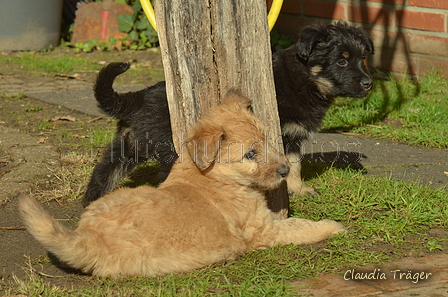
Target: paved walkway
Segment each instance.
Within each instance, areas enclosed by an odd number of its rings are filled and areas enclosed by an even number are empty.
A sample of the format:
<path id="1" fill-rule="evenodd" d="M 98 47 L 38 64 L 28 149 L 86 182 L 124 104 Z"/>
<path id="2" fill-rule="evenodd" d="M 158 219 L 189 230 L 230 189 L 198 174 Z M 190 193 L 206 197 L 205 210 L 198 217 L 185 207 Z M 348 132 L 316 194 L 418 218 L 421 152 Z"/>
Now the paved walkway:
<path id="1" fill-rule="evenodd" d="M 410 181 L 418 180 L 423 184 L 437 187 L 448 184 L 448 150 L 428 149 L 383 141 L 363 138 L 357 135 L 331 133 L 331 134 L 315 134 L 304 147 L 307 159 L 311 162 L 322 161 L 343 166 L 350 164 L 356 168 L 366 168 L 368 174 L 376 174 L 390 176 Z M 294 282 L 293 284 L 302 295 L 309 296 L 448 296 L 448 254 L 440 254 L 421 258 L 411 258 L 379 266 L 366 267 L 359 269 L 348 270 L 343 274 L 339 275 L 335 274 L 323 275 L 316 279 Z M 41 79 L 37 82 L 27 83 L 15 77 L 1 77 L 0 82 L 0 92 L 11 94 L 22 92 L 37 99 L 97 116 L 101 114 L 96 105 L 91 88 L 92 82 L 50 78 Z M 118 87 L 119 91 L 140 89 L 144 86 L 133 86 L 131 87 Z"/>

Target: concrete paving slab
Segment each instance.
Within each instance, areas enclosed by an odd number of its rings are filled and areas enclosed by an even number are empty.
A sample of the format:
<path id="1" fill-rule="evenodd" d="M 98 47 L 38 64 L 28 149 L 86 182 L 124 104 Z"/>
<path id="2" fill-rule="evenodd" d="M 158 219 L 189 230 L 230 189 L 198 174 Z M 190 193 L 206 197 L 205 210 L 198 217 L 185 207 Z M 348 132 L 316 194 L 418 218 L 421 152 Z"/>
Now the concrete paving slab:
<path id="1" fill-rule="evenodd" d="M 39 143 L 39 138 L 21 132 L 17 129 L 9 128 L 0 126 L 0 152 L 2 152 L 3 157 L 7 157 L 11 156 L 11 160 L 14 170 L 7 172 L 0 172 L 0 206 L 12 196 L 16 194 L 18 190 L 22 191 L 26 191 L 34 185 L 36 178 L 40 178 L 48 176 L 55 167 L 59 165 L 58 157 L 55 148 L 49 145 L 43 143 Z"/>
<path id="2" fill-rule="evenodd" d="M 27 95 L 36 99 L 46 102 L 61 106 L 95 116 L 101 116 L 105 114 L 97 107 L 97 103 L 94 97 L 92 89 L 70 89 L 62 91 L 53 91 L 42 88 L 38 89 L 37 88 L 30 92 L 26 92 Z M 119 86 L 115 88 L 117 92 L 123 92 L 136 91 L 145 87 L 137 84 L 133 86 Z"/>
<path id="3" fill-rule="evenodd" d="M 340 166 L 346 166 L 349 164 L 356 169 L 366 169 L 367 174 L 372 174 L 396 178 L 409 182 L 418 181 L 425 185 L 436 187 L 445 186 L 448 184 L 448 177 L 445 172 L 448 172 L 448 150 L 428 148 L 413 146 L 397 143 L 366 138 L 356 135 L 350 134 L 328 133 L 317 133 L 304 143 L 303 148 L 307 160 L 313 162 L 334 163 Z"/>

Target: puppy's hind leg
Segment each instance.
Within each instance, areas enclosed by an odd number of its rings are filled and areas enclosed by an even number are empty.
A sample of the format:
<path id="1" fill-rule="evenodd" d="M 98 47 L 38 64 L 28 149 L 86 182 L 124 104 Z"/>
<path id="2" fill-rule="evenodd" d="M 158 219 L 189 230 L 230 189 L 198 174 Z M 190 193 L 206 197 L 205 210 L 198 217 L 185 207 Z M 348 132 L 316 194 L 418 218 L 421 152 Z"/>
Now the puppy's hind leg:
<path id="1" fill-rule="evenodd" d="M 97 164 L 94 169 L 92 176 L 88 184 L 87 189 L 83 198 L 82 203 L 83 206 L 86 207 L 92 202 L 100 198 L 115 188 L 124 176 L 136 166 L 132 163 L 126 163 L 119 161 L 112 162 L 112 163 L 108 161 L 107 154 L 102 162 Z"/>
<path id="2" fill-rule="evenodd" d="M 100 198 L 116 187 L 125 175 L 129 173 L 138 163 L 136 162 L 134 153 L 129 145 L 127 145 L 127 141 L 122 142 L 120 138 L 116 138 L 111 145 L 112 147 L 106 151 L 100 163 L 97 164 L 94 169 L 85 194 L 82 200 L 82 205 L 86 207 L 92 202 Z M 147 159 L 139 158 L 138 162 L 143 162 Z"/>
<path id="3" fill-rule="evenodd" d="M 154 153 L 153 158 L 159 162 L 160 167 L 160 171 L 158 174 L 158 182 L 159 184 L 165 181 L 173 165 L 178 157 L 173 144 L 167 141 L 166 142 L 154 149 Z"/>

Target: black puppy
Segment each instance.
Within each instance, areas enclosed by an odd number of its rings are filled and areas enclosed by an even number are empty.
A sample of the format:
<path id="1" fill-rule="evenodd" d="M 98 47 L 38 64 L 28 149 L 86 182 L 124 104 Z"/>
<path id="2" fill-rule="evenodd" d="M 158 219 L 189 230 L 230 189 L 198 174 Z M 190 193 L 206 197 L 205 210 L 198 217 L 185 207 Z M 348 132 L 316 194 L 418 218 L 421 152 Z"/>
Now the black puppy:
<path id="1" fill-rule="evenodd" d="M 335 96 L 341 96 L 358 98 L 365 97 L 372 86 L 372 78 L 364 64 L 367 53 L 374 54 L 374 48 L 372 40 L 364 30 L 351 26 L 343 22 L 339 22 L 333 25 L 315 23 L 303 28 L 296 44 L 286 49 L 276 52 L 273 56 L 273 67 L 276 92 L 285 152 L 293 166 L 287 180 L 289 192 L 304 193 L 314 193 L 314 189 L 303 184 L 300 177 L 301 161 L 300 149 L 301 144 L 311 133 L 319 131 L 324 116 Z"/>
<path id="2" fill-rule="evenodd" d="M 313 193 L 314 189 L 303 184 L 300 177 L 300 144 L 310 133 L 318 131 L 325 114 L 335 96 L 364 97 L 372 87 L 372 79 L 365 66 L 364 61 L 367 53 L 374 53 L 373 43 L 365 31 L 340 22 L 334 25 L 314 24 L 304 27 L 296 44 L 289 48 L 273 54 L 274 77 L 285 152 L 294 165 L 287 180 L 289 191 L 299 193 Z M 173 147 L 171 128 L 164 83 L 162 82 L 140 91 L 121 94 L 116 93 L 112 87 L 115 77 L 127 70 L 130 66 L 125 63 L 111 63 L 100 71 L 94 89 L 96 99 L 104 112 L 118 119 L 117 135 L 103 159 L 95 168 L 83 200 L 84 206 L 101 197 L 116 186 L 121 179 L 139 163 L 144 163 L 149 157 L 159 161 L 161 167 L 160 182 L 164 180 L 177 156 Z"/>
<path id="3" fill-rule="evenodd" d="M 139 164 L 146 162 L 149 158 L 157 160 L 161 166 L 158 178 L 161 182 L 165 180 L 177 156 L 173 146 L 169 111 L 167 102 L 165 82 L 160 82 L 151 87 L 135 92 L 119 94 L 113 90 L 112 86 L 115 78 L 129 69 L 129 63 L 111 63 L 102 69 L 98 75 L 94 88 L 94 94 L 100 108 L 107 114 L 119 120 L 117 124 L 117 130 L 115 138 L 103 156 L 102 160 L 95 167 L 82 202 L 84 206 L 101 197 L 116 187 L 123 177 Z"/>

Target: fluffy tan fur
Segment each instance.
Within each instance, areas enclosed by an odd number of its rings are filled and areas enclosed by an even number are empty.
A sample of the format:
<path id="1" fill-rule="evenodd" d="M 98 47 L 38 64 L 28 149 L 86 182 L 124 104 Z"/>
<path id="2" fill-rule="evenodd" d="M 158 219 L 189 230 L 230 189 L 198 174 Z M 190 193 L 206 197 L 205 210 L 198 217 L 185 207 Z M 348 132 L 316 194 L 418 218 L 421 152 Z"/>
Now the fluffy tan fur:
<path id="1" fill-rule="evenodd" d="M 92 203 L 83 215 L 76 230 L 67 229 L 49 215 L 36 200 L 28 195 L 20 195 L 19 200 L 20 214 L 30 233 L 50 252 L 74 268 L 103 277 L 117 277 L 161 274 L 187 271 L 221 261 L 231 260 L 251 250 L 292 243 L 297 244 L 308 244 L 316 242 L 343 231 L 344 227 L 337 222 L 326 220 L 316 222 L 295 218 L 280 220 L 267 208 L 264 196 L 265 191 L 277 187 L 289 172 L 288 161 L 271 146 L 266 143 L 264 129 L 261 123 L 250 110 L 250 100 L 233 90 L 223 103 L 212 109 L 208 117 L 201 119 L 191 130 L 178 161 L 174 166 L 167 180 L 157 188 L 146 186 L 119 189 Z"/>

